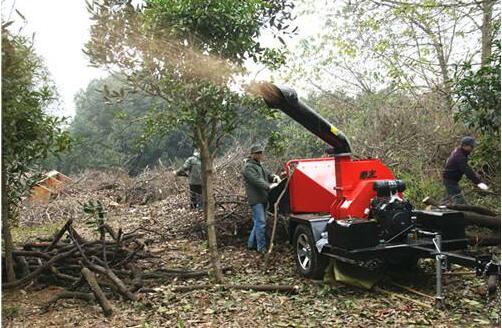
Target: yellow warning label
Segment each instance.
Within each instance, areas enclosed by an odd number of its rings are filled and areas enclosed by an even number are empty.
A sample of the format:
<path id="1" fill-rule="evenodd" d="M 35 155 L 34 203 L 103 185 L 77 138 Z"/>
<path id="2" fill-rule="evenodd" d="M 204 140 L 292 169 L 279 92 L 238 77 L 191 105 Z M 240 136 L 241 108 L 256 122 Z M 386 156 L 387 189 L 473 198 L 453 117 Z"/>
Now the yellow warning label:
<path id="1" fill-rule="evenodd" d="M 334 135 L 338 135 L 339 131 L 336 127 L 332 126 L 331 127 L 331 131 Z"/>

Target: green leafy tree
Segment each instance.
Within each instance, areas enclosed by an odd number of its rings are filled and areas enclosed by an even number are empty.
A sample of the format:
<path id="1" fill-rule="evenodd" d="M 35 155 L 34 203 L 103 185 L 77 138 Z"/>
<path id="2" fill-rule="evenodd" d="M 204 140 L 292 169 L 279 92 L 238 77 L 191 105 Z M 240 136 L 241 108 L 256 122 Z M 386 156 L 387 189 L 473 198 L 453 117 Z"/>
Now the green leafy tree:
<path id="1" fill-rule="evenodd" d="M 500 68 L 501 54 L 500 37 L 498 37 L 492 42 L 492 46 L 490 59 L 485 62 L 483 66 L 477 68 L 470 63 L 464 63 L 457 68 L 455 79 L 455 95 L 457 99 L 455 118 L 470 129 L 478 132 L 481 136 L 478 148 L 474 155 L 479 164 L 486 169 L 487 173 L 492 175 L 497 172 L 500 172 L 500 135 L 501 113 L 501 98 L 500 89 L 501 83 Z"/>
<path id="2" fill-rule="evenodd" d="M 146 93 L 163 99 L 165 104 L 145 116 L 144 138 L 150 138 L 159 133 L 177 127 L 182 127 L 201 152 L 204 208 L 208 229 L 208 243 L 215 280 L 222 281 L 223 277 L 217 247 L 214 218 L 215 204 L 214 200 L 213 161 L 226 136 L 240 126 L 241 118 L 238 114 L 238 107 L 263 107 L 262 103 L 242 96 L 231 88 L 235 75 L 244 72 L 242 65 L 248 58 L 273 67 L 279 64 L 283 57 L 280 51 L 263 48 L 257 39 L 265 27 L 277 35 L 288 28 L 286 22 L 291 18 L 288 10 L 291 6 L 286 0 L 245 0 L 241 1 L 225 0 L 214 1 L 196 0 L 147 0 L 144 7 L 135 7 L 129 2 L 104 0 L 100 3 L 93 2 L 89 7 L 94 23 L 91 29 L 91 39 L 86 46 L 86 52 L 93 64 L 118 72 L 126 77 L 129 85 Z"/>
<path id="3" fill-rule="evenodd" d="M 15 280 L 12 255 L 12 239 L 10 230 L 16 219 L 18 205 L 22 196 L 29 192 L 36 170 L 35 165 L 50 153 L 63 151 L 69 145 L 70 139 L 68 135 L 61 127 L 62 119 L 50 116 L 44 111 L 54 101 L 54 89 L 40 58 L 35 54 L 31 40 L 19 35 L 12 34 L 8 29 L 9 23 L 4 23 L 2 27 L 2 233 L 6 259 L 7 281 Z"/>

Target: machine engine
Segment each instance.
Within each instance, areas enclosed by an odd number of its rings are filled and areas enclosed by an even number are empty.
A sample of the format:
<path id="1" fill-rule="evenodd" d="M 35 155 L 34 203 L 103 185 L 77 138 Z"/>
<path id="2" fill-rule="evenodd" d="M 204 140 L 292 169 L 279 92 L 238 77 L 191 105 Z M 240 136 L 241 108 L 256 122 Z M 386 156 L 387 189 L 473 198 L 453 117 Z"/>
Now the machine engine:
<path id="1" fill-rule="evenodd" d="M 379 238 L 386 241 L 393 240 L 402 240 L 406 235 L 405 233 L 412 224 L 412 214 L 413 206 L 407 201 L 402 199 L 400 195 L 405 189 L 405 185 L 403 181 L 399 180 L 386 180 L 384 181 L 378 181 L 374 182 L 373 188 L 378 195 L 371 200 L 369 209 L 370 209 L 369 217 L 377 222 L 379 227 Z"/>

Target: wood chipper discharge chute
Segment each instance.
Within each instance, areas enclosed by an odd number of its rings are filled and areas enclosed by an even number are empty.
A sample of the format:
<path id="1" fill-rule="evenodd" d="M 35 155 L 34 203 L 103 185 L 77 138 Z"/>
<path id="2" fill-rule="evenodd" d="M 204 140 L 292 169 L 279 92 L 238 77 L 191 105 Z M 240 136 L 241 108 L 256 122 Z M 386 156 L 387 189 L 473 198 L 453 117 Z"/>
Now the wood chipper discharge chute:
<path id="1" fill-rule="evenodd" d="M 290 180 L 285 179 L 270 194 L 270 204 L 277 204 L 279 212 L 287 216 L 290 235 L 294 250 L 297 269 L 303 276 L 319 278 L 324 274 L 329 258 L 371 271 L 383 271 L 391 267 L 412 268 L 420 258 L 430 257 L 436 259 L 436 300 L 438 305 L 444 304 L 441 280 L 442 272 L 452 263 L 475 268 L 478 275 L 487 276 L 496 275 L 500 277 L 500 264 L 488 256 L 467 256 L 461 252 L 467 249 L 464 219 L 462 212 L 447 210 L 424 211 L 415 209 L 403 196 L 406 187 L 404 182 L 396 178 L 388 167 L 377 159 L 354 159 L 351 154 L 351 146 L 343 133 L 306 105 L 299 101 L 295 91 L 290 88 L 276 86 L 270 83 L 260 83 L 258 91 L 269 107 L 279 109 L 332 147 L 332 157 L 309 159 L 293 159 L 284 166 Z"/>

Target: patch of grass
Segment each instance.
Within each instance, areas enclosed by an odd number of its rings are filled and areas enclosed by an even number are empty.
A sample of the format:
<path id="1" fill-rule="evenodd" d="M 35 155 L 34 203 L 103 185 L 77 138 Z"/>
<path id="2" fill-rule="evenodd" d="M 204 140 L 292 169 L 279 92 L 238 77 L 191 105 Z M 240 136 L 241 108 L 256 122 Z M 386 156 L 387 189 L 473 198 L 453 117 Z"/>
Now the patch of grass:
<path id="1" fill-rule="evenodd" d="M 490 186 L 495 194 L 485 193 L 481 191 L 474 185 L 470 181 L 463 179 L 460 184 L 462 190 L 467 203 L 473 205 L 481 206 L 489 208 L 495 211 L 500 212 L 501 207 L 500 188 L 496 186 L 490 185 Z"/>
<path id="2" fill-rule="evenodd" d="M 5 305 L 5 303 L 2 307 L 2 318 L 9 320 L 12 320 L 19 316 L 21 307 L 17 304 L 11 305 Z"/>
<path id="3" fill-rule="evenodd" d="M 61 222 L 57 223 L 52 223 L 43 225 L 29 226 L 22 226 L 14 227 L 12 230 L 13 239 L 15 243 L 24 243 L 37 237 L 52 237 L 62 226 L 65 222 Z"/>
<path id="4" fill-rule="evenodd" d="M 437 174 L 426 174 L 418 169 L 412 169 L 409 171 L 402 171 L 397 174 L 398 178 L 406 182 L 406 189 L 403 196 L 412 203 L 415 208 L 423 208 L 422 200 L 428 196 L 435 200 L 440 201 L 445 195 L 445 190 L 442 184 L 441 177 Z"/>

